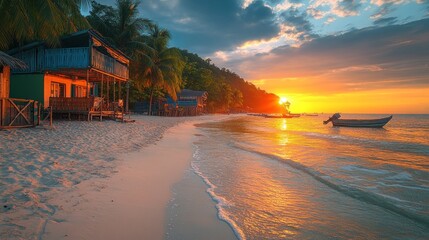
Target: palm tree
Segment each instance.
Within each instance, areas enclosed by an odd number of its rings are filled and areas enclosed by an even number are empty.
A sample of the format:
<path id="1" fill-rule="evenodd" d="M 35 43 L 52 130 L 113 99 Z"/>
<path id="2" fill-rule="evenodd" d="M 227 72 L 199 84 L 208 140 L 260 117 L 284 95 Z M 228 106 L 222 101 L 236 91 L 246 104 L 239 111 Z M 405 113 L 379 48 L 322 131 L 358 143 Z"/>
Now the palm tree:
<path id="1" fill-rule="evenodd" d="M 168 48 L 167 46 L 170 39 L 170 33 L 165 29 L 160 29 L 157 25 L 152 24 L 149 30 L 149 34 L 142 37 L 142 40 L 145 44 L 142 49 L 137 51 L 140 55 L 138 68 L 137 70 L 139 79 L 141 79 L 142 85 L 150 89 L 149 114 L 151 114 L 153 97 L 155 90 L 161 88 L 166 92 L 175 100 L 177 100 L 177 94 L 180 90 L 182 83 L 182 72 L 185 64 L 178 49 L 174 48 Z"/>
<path id="2" fill-rule="evenodd" d="M 20 44 L 28 41 L 39 40 L 43 40 L 52 45 L 58 44 L 61 36 L 65 34 L 74 32 L 81 29 L 90 27 L 85 18 L 81 15 L 79 6 L 83 1 L 87 2 L 88 0 L 6 0 L 0 0 L 0 49 L 7 49 L 16 44 Z"/>
<path id="3" fill-rule="evenodd" d="M 150 104 L 151 106 L 154 94 L 160 90 L 164 90 L 175 99 L 182 83 L 182 70 L 184 66 L 180 53 L 177 49 L 167 48 L 170 37 L 170 33 L 165 29 L 161 29 L 149 20 L 138 17 L 138 7 L 141 1 L 135 0 L 117 0 L 115 7 L 106 6 L 92 1 L 92 8 L 91 15 L 87 17 L 90 24 L 121 50 L 133 59 L 130 66 L 130 75 L 134 85 L 141 90 L 146 87 L 150 89 Z"/>
<path id="4" fill-rule="evenodd" d="M 243 106 L 243 95 L 241 91 L 237 89 L 233 89 L 232 92 L 231 96 L 232 106 L 230 107 L 235 108 L 239 108 Z"/>
<path id="5" fill-rule="evenodd" d="M 140 40 L 142 32 L 146 30 L 151 23 L 150 20 L 138 17 L 139 12 L 138 7 L 141 1 L 133 0 L 116 0 L 116 8 L 92 2 L 92 8 L 91 15 L 87 17 L 88 21 L 91 25 L 94 28 L 101 33 L 104 37 L 129 56 L 133 57 L 136 49 L 141 48 L 142 44 Z"/>

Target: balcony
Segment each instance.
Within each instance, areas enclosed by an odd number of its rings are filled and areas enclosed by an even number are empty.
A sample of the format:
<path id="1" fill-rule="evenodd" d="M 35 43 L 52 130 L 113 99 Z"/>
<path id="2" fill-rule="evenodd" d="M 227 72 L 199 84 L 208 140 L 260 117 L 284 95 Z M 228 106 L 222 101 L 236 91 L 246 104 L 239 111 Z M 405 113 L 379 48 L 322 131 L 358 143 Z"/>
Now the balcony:
<path id="1" fill-rule="evenodd" d="M 100 71 L 100 72 L 109 74 L 122 79 L 128 79 L 129 75 L 128 67 L 113 58 L 102 53 L 91 47 L 91 53 L 89 47 L 78 47 L 74 48 L 67 48 L 45 49 L 41 48 L 37 49 L 33 49 L 13 55 L 24 61 L 29 67 L 28 69 L 20 70 L 14 70 L 14 72 L 23 73 L 49 71 L 60 72 L 70 72 L 70 70 L 76 70 L 74 71 L 85 70 L 91 68 Z M 85 76 L 85 74 L 80 74 L 81 78 Z"/>
<path id="2" fill-rule="evenodd" d="M 113 58 L 110 57 L 99 52 L 95 49 L 93 47 L 92 52 L 92 67 L 105 72 L 110 73 L 111 73 L 122 78 L 128 79 L 129 75 L 128 67 L 120 63 Z"/>

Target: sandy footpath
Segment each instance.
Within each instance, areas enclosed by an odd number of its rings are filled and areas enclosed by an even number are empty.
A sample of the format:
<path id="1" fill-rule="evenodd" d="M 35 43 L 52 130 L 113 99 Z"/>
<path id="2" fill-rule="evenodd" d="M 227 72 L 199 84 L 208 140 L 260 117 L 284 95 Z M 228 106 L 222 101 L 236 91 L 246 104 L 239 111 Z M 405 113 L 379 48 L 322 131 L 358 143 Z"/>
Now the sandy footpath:
<path id="1" fill-rule="evenodd" d="M 95 122 L 58 121 L 54 123 L 54 129 L 43 127 L 0 131 L 0 239 L 160 239 L 164 237 L 166 209 L 170 196 L 172 185 L 180 180 L 189 164 L 192 156 L 191 144 L 194 128 L 190 122 L 213 121 L 224 117 L 217 116 L 207 116 L 191 118 L 169 118 L 142 116 L 134 116 L 136 123 L 124 124 L 111 121 Z"/>

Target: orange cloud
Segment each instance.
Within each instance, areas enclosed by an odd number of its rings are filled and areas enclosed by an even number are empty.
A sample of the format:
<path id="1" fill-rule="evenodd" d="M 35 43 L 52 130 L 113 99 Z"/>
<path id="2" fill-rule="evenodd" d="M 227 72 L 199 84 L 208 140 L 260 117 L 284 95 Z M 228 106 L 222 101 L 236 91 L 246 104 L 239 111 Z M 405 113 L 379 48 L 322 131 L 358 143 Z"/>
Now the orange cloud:
<path id="1" fill-rule="evenodd" d="M 284 46 L 275 49 L 269 52 L 233 62 L 232 69 L 237 69 L 240 75 L 244 72 L 244 77 L 263 89 L 291 99 L 293 111 L 306 112 L 322 112 L 393 113 L 429 113 L 429 50 L 428 46 L 429 42 L 429 18 L 407 24 L 385 27 L 355 30 L 338 36 L 331 36 L 315 39 L 298 47 Z"/>

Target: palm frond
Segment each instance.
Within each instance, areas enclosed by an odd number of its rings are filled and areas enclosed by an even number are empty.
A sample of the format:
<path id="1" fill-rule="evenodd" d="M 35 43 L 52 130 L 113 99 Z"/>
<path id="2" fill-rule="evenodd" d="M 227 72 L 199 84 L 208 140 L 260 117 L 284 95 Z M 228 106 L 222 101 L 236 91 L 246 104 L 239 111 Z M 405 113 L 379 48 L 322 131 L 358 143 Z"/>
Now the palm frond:
<path id="1" fill-rule="evenodd" d="M 27 66 L 24 62 L 19 59 L 17 59 L 1 51 L 0 52 L 0 66 L 10 66 L 11 68 L 20 69 L 26 69 L 27 67 Z"/>

